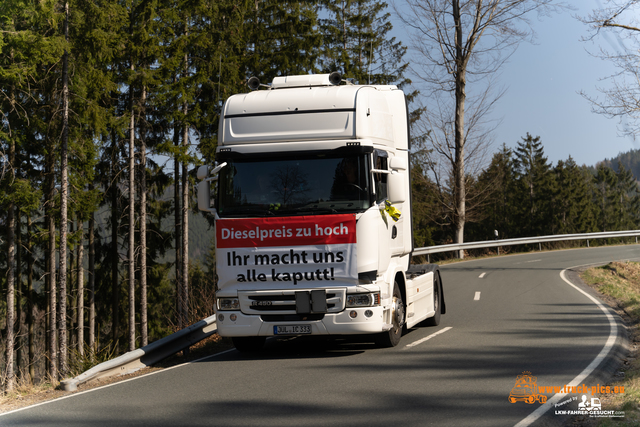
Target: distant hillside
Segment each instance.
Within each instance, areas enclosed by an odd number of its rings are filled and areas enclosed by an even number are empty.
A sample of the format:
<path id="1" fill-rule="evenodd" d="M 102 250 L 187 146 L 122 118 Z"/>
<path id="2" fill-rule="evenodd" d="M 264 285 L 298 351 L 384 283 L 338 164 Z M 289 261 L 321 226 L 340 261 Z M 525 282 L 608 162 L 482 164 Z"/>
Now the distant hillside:
<path id="1" fill-rule="evenodd" d="M 614 158 L 610 159 L 606 159 L 603 161 L 598 163 L 596 166 L 602 164 L 610 167 L 616 171 L 618 171 L 619 165 L 622 164 L 624 168 L 631 171 L 637 181 L 640 181 L 640 149 L 635 150 L 631 150 L 625 153 L 620 153 Z"/>

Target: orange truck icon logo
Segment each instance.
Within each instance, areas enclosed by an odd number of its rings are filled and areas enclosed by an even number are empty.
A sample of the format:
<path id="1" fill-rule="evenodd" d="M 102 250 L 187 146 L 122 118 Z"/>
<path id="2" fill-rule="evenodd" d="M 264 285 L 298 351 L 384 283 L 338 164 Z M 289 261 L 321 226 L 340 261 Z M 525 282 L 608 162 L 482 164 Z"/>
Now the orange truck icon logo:
<path id="1" fill-rule="evenodd" d="M 537 377 L 531 375 L 531 372 L 523 372 L 522 375 L 517 376 L 514 387 L 512 388 L 508 399 L 510 403 L 514 403 L 518 401 L 523 401 L 529 404 L 532 404 L 537 401 L 542 404 L 547 401 L 547 396 L 539 393 L 538 394 Z"/>

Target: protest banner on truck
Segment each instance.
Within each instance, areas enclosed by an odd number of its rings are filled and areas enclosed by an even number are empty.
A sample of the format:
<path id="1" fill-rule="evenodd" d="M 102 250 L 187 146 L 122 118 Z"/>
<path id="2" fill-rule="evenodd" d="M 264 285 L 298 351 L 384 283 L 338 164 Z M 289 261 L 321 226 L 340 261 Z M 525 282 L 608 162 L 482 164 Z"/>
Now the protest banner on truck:
<path id="1" fill-rule="evenodd" d="M 218 281 L 220 287 L 233 282 L 285 282 L 289 284 L 312 287 L 322 285 L 318 282 L 332 281 L 339 279 L 357 279 L 356 248 L 356 220 L 353 214 L 315 216 L 221 219 L 216 222 L 216 250 Z"/>

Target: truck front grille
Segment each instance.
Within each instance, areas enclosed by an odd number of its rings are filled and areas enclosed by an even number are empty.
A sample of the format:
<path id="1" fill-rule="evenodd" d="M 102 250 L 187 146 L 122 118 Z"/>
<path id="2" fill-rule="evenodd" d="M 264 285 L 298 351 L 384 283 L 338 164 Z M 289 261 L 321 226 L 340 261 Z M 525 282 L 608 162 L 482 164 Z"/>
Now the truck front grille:
<path id="1" fill-rule="evenodd" d="M 240 302 L 241 311 L 246 314 L 292 315 L 297 315 L 296 310 L 296 300 L 295 291 L 239 291 L 238 295 Z M 331 289 L 326 291 L 327 313 L 336 313 L 344 310 L 346 291 L 345 289 Z"/>

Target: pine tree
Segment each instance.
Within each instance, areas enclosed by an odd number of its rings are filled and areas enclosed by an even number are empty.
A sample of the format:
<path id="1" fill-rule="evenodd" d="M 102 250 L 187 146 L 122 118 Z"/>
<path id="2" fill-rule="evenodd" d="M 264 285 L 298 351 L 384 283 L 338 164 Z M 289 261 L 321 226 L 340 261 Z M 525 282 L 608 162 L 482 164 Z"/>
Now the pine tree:
<path id="1" fill-rule="evenodd" d="M 249 75 L 257 76 L 265 83 L 270 82 L 273 77 L 308 73 L 315 72 L 318 53 L 318 48 L 321 44 L 321 36 L 317 29 L 317 11 L 313 0 L 260 0 L 245 4 L 250 7 L 246 16 L 247 21 L 244 27 L 246 34 L 246 70 Z"/>
<path id="2" fill-rule="evenodd" d="M 597 224 L 601 232 L 619 230 L 619 214 L 621 207 L 619 200 L 619 193 L 617 193 L 618 177 L 612 169 L 603 165 L 599 165 L 594 178 L 596 189 L 594 204 L 596 207 Z"/>
<path id="3" fill-rule="evenodd" d="M 564 234 L 585 233 L 594 231 L 595 223 L 595 217 L 591 200 L 591 178 L 583 169 L 579 168 L 571 156 L 565 161 L 559 161 L 557 165 L 554 169 L 555 179 L 557 183 L 556 190 L 553 195 L 552 203 L 555 207 L 555 211 L 552 234 Z"/>
<path id="4" fill-rule="evenodd" d="M 360 84 L 397 84 L 401 87 L 411 82 L 404 76 L 409 64 L 404 59 L 407 47 L 390 35 L 392 28 L 387 2 L 376 0 L 345 0 L 337 1 L 323 0 L 321 4 L 330 17 L 320 20 L 320 27 L 323 34 L 322 53 L 319 64 L 324 72 L 341 71 L 346 78 L 352 78 Z"/>
<path id="5" fill-rule="evenodd" d="M 555 184 L 551 170 L 551 166 L 544 154 L 543 148 L 539 137 L 533 137 L 528 133 L 518 144 L 515 151 L 514 168 L 516 172 L 516 178 L 518 185 L 516 189 L 517 204 L 520 208 L 520 218 L 524 218 L 524 225 L 520 227 L 520 235 L 533 236 L 551 234 L 550 226 L 552 217 L 552 205 L 548 197 L 552 192 Z"/>
<path id="6" fill-rule="evenodd" d="M 21 275 L 16 269 L 16 208 L 20 206 L 18 202 L 25 194 L 37 194 L 17 166 L 26 156 L 27 145 L 36 138 L 37 125 L 31 121 L 36 121 L 39 96 L 34 90 L 42 75 L 42 67 L 60 57 L 62 44 L 56 33 L 58 18 L 53 1 L 31 2 L 7 0 L 0 3 L 0 82 L 4 95 L 0 100 L 0 155 L 2 159 L 0 170 L 0 177 L 2 184 L 0 191 L 0 203 L 7 214 L 6 226 L 7 234 L 7 363 L 6 377 L 8 390 L 15 385 L 14 345 L 15 341 L 15 303 L 16 277 Z M 17 233 L 21 234 L 21 226 Z"/>
<path id="7" fill-rule="evenodd" d="M 482 232 L 483 236 L 479 239 L 491 239 L 495 237 L 494 230 L 498 230 L 498 237 L 502 239 L 513 237 L 517 228 L 514 202 L 515 182 L 515 175 L 513 153 L 504 143 L 501 150 L 494 154 L 490 165 L 479 177 L 480 185 L 488 191 L 487 198 L 483 210 Z"/>

